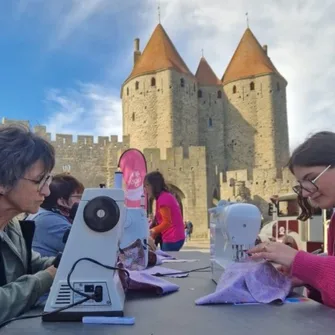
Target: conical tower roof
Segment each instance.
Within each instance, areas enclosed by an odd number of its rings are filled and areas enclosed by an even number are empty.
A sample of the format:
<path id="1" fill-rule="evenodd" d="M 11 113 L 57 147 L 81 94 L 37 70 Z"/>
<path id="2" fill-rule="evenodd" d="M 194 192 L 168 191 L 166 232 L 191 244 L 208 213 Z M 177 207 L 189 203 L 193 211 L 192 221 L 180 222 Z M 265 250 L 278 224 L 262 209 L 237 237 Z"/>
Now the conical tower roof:
<path id="1" fill-rule="evenodd" d="M 179 54 L 166 32 L 161 24 L 158 24 L 155 29 L 151 36 L 149 41 L 139 59 L 136 63 L 130 75 L 127 80 L 142 75 L 166 69 L 174 69 L 179 72 L 184 74 L 193 76 L 182 58 Z"/>
<path id="2" fill-rule="evenodd" d="M 275 67 L 265 51 L 255 37 L 251 30 L 247 28 L 226 70 L 223 76 L 222 81 L 224 85 L 230 82 L 245 78 L 273 73 L 280 74 Z"/>
<path id="3" fill-rule="evenodd" d="M 197 80 L 200 85 L 211 86 L 213 86 L 222 85 L 221 81 L 218 78 L 204 57 L 202 57 L 200 61 L 195 75 Z"/>

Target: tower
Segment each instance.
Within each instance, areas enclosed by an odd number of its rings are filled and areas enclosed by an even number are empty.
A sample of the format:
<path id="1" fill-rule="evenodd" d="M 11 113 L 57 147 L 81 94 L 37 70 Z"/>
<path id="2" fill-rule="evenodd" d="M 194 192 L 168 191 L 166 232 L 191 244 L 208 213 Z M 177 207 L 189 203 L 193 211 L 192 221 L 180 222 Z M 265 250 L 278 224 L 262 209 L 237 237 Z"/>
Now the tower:
<path id="1" fill-rule="evenodd" d="M 224 134 L 225 138 L 227 166 L 228 170 L 236 170 L 258 168 L 275 168 L 280 169 L 286 164 L 289 154 L 289 147 L 286 100 L 286 90 L 287 82 L 274 66 L 268 55 L 267 46 L 262 47 L 249 28 L 245 32 L 222 78 L 224 92 L 227 97 L 224 108 L 226 117 Z"/>
<path id="2" fill-rule="evenodd" d="M 203 56 L 200 61 L 195 75 L 198 83 L 198 89 L 197 93 L 198 101 L 198 117 L 199 146 L 206 146 L 208 193 L 211 199 L 219 197 L 220 183 L 219 173 L 224 169 L 224 127 L 223 102 L 224 98 L 222 90 L 222 83 L 217 77 L 205 58 Z"/>
<path id="3" fill-rule="evenodd" d="M 197 103 L 196 88 L 196 80 L 181 57 L 161 24 L 158 24 L 150 38 L 142 54 L 139 49 L 139 39 L 135 39 L 134 65 L 131 73 L 122 85 L 121 93 L 123 108 L 123 135 L 130 135 L 130 146 L 142 150 L 146 148 L 159 148 L 164 156 L 167 148 L 181 146 L 186 149 L 192 145 L 197 145 L 198 139 Z"/>

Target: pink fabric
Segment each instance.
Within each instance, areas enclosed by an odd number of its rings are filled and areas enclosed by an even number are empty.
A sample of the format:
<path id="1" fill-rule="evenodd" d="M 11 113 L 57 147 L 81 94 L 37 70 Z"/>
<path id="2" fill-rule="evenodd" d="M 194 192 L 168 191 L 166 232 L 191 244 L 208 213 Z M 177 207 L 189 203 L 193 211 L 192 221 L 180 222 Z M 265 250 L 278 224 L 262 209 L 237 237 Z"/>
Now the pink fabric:
<path id="1" fill-rule="evenodd" d="M 129 149 L 122 154 L 119 161 L 119 168 L 121 169 L 126 188 L 125 193 L 125 206 L 132 208 L 139 208 L 141 205 L 141 197 L 144 193 L 143 185 L 144 181 L 144 178 L 147 173 L 147 169 L 145 157 L 143 155 L 139 150 L 135 149 Z M 147 201 L 145 201 L 145 209 L 147 206 Z"/>
<path id="2" fill-rule="evenodd" d="M 186 239 L 185 238 L 184 225 L 180 207 L 175 197 L 171 193 L 163 191 L 160 195 L 156 201 L 156 216 L 158 224 L 162 223 L 162 218 L 159 212 L 160 207 L 168 207 L 171 212 L 172 225 L 166 230 L 162 232 L 162 238 L 163 242 L 175 242 Z"/>

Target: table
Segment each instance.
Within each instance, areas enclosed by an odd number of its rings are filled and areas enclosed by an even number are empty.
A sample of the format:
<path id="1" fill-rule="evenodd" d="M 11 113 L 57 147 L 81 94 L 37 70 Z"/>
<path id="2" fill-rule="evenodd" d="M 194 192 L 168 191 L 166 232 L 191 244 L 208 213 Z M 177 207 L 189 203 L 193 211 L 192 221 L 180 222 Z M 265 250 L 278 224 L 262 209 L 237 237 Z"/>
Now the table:
<path id="1" fill-rule="evenodd" d="M 136 320 L 134 326 L 101 325 L 85 325 L 81 323 L 42 323 L 40 319 L 32 319 L 16 321 L 0 330 L 0 334 L 33 334 L 37 335 L 58 333 L 63 335 L 82 334 L 116 334 L 125 335 L 129 334 L 144 335 L 191 335 L 216 334 L 243 335 L 247 334 L 268 335 L 299 334 L 309 335 L 316 334 L 331 334 L 334 328 L 335 310 L 328 308 L 313 301 L 281 305 L 283 306 L 263 305 L 235 306 L 227 305 L 197 306 L 193 303 L 196 299 L 214 291 L 215 285 L 210 278 L 210 272 L 194 272 L 185 278 L 165 278 L 176 283 L 181 287 L 179 291 L 163 297 L 128 297 L 125 306 L 125 316 L 134 316 Z M 175 254 L 177 258 L 199 259 L 199 262 L 179 263 L 168 263 L 169 267 L 182 270 L 190 270 L 209 265 L 209 255 L 205 253 L 184 251 Z"/>

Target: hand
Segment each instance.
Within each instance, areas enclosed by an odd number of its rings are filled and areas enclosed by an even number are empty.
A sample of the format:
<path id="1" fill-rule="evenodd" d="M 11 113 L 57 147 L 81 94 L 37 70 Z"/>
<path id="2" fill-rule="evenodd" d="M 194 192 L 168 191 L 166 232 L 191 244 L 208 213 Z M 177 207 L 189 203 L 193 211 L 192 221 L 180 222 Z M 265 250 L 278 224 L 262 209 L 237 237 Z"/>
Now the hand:
<path id="1" fill-rule="evenodd" d="M 289 277 L 291 281 L 292 288 L 304 286 L 305 284 L 305 283 L 296 277 L 292 277 L 290 273 L 290 268 L 288 268 L 284 266 L 281 266 L 277 267 L 277 270 L 283 274 Z"/>
<path id="2" fill-rule="evenodd" d="M 149 237 L 148 240 L 148 244 L 151 250 L 152 251 L 156 251 L 156 245 L 154 239 L 151 237 Z"/>
<path id="3" fill-rule="evenodd" d="M 287 267 L 290 268 L 298 251 L 280 242 L 264 242 L 266 243 L 261 243 L 247 251 L 248 254 L 251 254 L 250 258 L 255 259 L 263 259 L 274 262 Z"/>
<path id="4" fill-rule="evenodd" d="M 57 270 L 54 266 L 51 266 L 46 269 L 46 270 L 52 277 L 54 280 Z"/>

